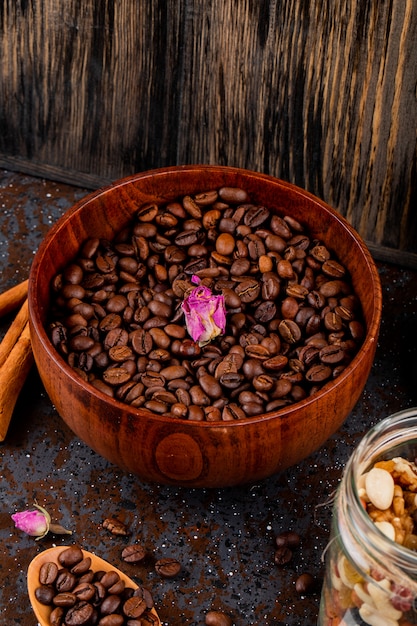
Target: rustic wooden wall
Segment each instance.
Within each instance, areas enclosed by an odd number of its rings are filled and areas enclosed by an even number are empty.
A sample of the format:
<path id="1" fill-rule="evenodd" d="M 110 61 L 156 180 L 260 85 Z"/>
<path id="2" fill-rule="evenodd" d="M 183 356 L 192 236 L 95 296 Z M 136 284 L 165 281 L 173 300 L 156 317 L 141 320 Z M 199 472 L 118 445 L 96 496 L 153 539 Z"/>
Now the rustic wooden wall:
<path id="1" fill-rule="evenodd" d="M 416 179 L 417 77 L 417 2 L 413 0 L 348 0 L 344 2 L 291 0 L 0 0 L 0 166 L 94 187 L 143 169 L 186 163 L 218 163 L 262 171 L 296 183 L 324 199 L 342 213 L 380 255 L 404 259 L 417 253 Z"/>

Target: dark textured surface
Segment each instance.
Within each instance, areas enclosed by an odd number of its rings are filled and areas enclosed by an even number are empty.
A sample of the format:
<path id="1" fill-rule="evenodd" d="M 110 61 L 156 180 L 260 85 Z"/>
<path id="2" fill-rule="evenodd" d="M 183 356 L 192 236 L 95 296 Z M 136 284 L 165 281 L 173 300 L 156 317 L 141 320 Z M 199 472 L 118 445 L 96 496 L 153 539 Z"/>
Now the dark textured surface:
<path id="1" fill-rule="evenodd" d="M 204 625 L 204 614 L 211 609 L 221 609 L 232 616 L 236 626 L 263 625 L 311 626 L 316 623 L 320 593 L 300 597 L 295 590 L 295 581 L 300 572 L 309 571 L 320 579 L 322 572 L 321 555 L 328 539 L 331 507 L 326 504 L 337 485 L 345 462 L 363 433 L 380 419 L 391 413 L 417 404 L 417 293 L 416 272 L 379 264 L 384 296 L 383 319 L 375 363 L 361 399 L 341 429 L 313 456 L 282 474 L 256 484 L 221 490 L 195 490 L 146 484 L 110 465 L 75 437 L 58 416 L 33 369 L 18 401 L 6 441 L 0 447 L 0 624 L 30 626 L 36 624 L 26 592 L 26 569 L 31 558 L 47 547 L 75 542 L 120 566 L 131 576 L 151 588 L 163 625 Z M 88 191 L 0 170 L 0 232 L 1 292 L 26 278 L 35 252 L 42 238 L 57 218 Z M 73 530 L 73 537 L 48 536 L 39 542 L 15 529 L 10 514 L 30 506 L 34 500 L 47 509 L 54 520 Z M 275 534 L 289 528 L 297 530 L 303 538 L 302 545 L 289 565 L 280 569 L 273 562 Z M 161 556 L 174 556 L 182 562 L 182 572 L 175 580 L 163 580 L 154 572 L 153 562 Z M 149 559 L 142 565 L 122 565 L 121 550 L 130 541 L 141 541 L 150 553 Z M 131 537 L 116 537 L 101 527 L 105 517 L 116 516 L 128 525 Z M 0 338 L 10 323 L 10 318 L 1 320 Z"/>

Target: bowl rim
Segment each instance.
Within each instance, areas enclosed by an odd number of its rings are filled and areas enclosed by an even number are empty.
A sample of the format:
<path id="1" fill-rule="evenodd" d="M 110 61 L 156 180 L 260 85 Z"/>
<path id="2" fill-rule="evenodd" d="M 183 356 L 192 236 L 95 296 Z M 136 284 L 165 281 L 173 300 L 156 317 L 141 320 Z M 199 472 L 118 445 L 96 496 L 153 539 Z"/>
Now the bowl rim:
<path id="1" fill-rule="evenodd" d="M 88 392 L 100 402 L 108 404 L 121 413 L 128 413 L 133 417 L 140 419 L 152 419 L 163 424 L 181 424 L 183 429 L 207 428 L 213 430 L 221 430 L 232 428 L 242 428 L 248 425 L 289 418 L 300 410 L 313 406 L 329 389 L 338 390 L 369 351 L 375 351 L 379 333 L 382 308 L 382 291 L 378 271 L 370 252 L 362 238 L 343 216 L 324 201 L 306 190 L 294 184 L 270 175 L 232 166 L 194 164 L 172 166 L 148 170 L 125 177 L 88 194 L 75 203 L 54 223 L 41 242 L 33 260 L 29 275 L 28 294 L 29 315 L 31 331 L 37 333 L 47 354 L 70 379 L 73 385 Z M 341 374 L 321 387 L 317 392 L 300 401 L 289 404 L 276 410 L 234 421 L 191 421 L 178 417 L 167 417 L 142 408 L 138 408 L 109 396 L 84 381 L 66 362 L 54 347 L 40 318 L 36 285 L 36 280 L 42 260 L 51 240 L 75 213 L 80 211 L 92 201 L 111 192 L 116 188 L 127 186 L 134 182 L 151 178 L 155 180 L 170 173 L 197 172 L 207 171 L 260 179 L 277 185 L 307 199 L 324 210 L 344 228 L 361 251 L 372 281 L 369 287 L 373 297 L 372 314 L 370 322 L 367 326 L 365 337 L 357 353 Z"/>

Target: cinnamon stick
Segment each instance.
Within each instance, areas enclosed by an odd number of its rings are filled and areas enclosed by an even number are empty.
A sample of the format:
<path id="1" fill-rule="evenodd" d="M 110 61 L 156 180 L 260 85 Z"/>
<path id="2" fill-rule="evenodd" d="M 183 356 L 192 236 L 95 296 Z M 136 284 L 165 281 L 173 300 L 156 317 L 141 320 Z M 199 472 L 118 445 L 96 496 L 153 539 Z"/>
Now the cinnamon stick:
<path id="1" fill-rule="evenodd" d="M 26 298 L 18 313 L 7 331 L 0 344 L 0 369 L 7 359 L 12 349 L 22 332 L 28 320 L 28 302 Z"/>
<path id="2" fill-rule="evenodd" d="M 34 361 L 30 336 L 29 322 L 26 322 L 22 332 L 10 352 L 5 362 L 0 368 L 0 442 L 5 440 L 12 415 L 20 392 Z"/>
<path id="3" fill-rule="evenodd" d="M 17 308 L 22 305 L 27 296 L 28 290 L 28 279 L 27 279 L 21 283 L 16 285 L 11 288 L 0 294 L 0 317 L 6 315 Z"/>

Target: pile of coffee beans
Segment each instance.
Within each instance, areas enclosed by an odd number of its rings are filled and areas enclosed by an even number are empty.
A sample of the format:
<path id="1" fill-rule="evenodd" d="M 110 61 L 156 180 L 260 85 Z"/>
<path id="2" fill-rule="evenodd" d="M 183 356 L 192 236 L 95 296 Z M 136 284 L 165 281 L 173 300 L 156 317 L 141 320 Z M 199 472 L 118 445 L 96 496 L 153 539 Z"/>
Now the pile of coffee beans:
<path id="1" fill-rule="evenodd" d="M 152 611 L 154 604 L 150 591 L 142 586 L 135 588 L 127 586 L 116 570 L 96 571 L 91 570 L 91 558 L 85 555 L 79 546 L 73 545 L 60 552 L 57 563 L 52 561 L 42 564 L 39 573 L 39 585 L 35 591 L 35 598 L 43 605 L 52 606 L 49 620 L 50 626 L 81 626 L 95 624 L 102 626 L 150 626 L 160 623 Z"/>
<path id="2" fill-rule="evenodd" d="M 121 401 L 162 415 L 200 421 L 234 420 L 270 412 L 302 400 L 339 375 L 357 352 L 365 333 L 359 301 L 353 290 L 348 271 L 327 246 L 310 236 L 308 230 L 292 217 L 253 203 L 244 189 L 223 187 L 159 205 L 152 203 L 139 207 L 131 223 L 111 241 L 91 237 L 81 245 L 78 256 L 54 278 L 50 325 L 50 335 L 53 345 L 79 375 L 104 393 Z M 195 286 L 194 275 L 216 295 L 223 294 L 227 312 L 225 333 L 202 347 L 187 335 L 181 304 Z"/>

